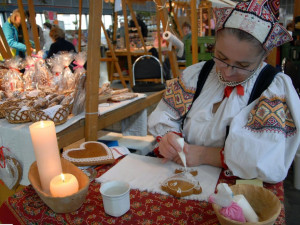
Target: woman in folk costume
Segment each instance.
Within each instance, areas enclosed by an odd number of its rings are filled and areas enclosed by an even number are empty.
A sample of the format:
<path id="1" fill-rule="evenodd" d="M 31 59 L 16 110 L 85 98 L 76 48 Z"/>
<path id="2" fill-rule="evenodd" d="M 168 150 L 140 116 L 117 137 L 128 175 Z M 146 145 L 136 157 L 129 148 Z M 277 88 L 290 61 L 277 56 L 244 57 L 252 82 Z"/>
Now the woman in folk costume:
<path id="1" fill-rule="evenodd" d="M 238 3 L 235 8 L 221 8 L 215 10 L 216 20 L 216 43 L 212 61 L 196 63 L 187 68 L 180 77 L 169 85 L 163 98 L 155 110 L 149 117 L 149 130 L 158 140 L 158 147 L 154 150 L 155 154 L 182 165 L 178 152 L 181 148 L 176 141 L 177 136 L 183 136 L 185 141 L 184 146 L 188 166 L 195 166 L 206 164 L 227 169 L 234 175 L 246 179 L 257 178 L 267 182 L 273 183 L 281 181 L 285 178 L 300 143 L 299 131 L 300 127 L 300 101 L 289 77 L 266 64 L 264 60 L 270 51 L 275 47 L 292 40 L 288 33 L 277 21 L 272 11 L 272 1 L 262 0 L 254 0 Z"/>

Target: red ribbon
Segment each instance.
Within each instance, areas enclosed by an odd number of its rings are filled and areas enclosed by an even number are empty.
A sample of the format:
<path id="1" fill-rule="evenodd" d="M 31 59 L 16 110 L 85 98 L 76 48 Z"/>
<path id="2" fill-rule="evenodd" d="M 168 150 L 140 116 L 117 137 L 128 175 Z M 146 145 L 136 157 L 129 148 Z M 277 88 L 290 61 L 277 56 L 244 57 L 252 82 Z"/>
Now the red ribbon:
<path id="1" fill-rule="evenodd" d="M 229 97 L 235 87 L 237 90 L 237 94 L 241 96 L 245 95 L 244 94 L 244 87 L 240 84 L 234 87 L 228 86 L 227 85 L 224 91 L 224 96 L 228 98 L 229 98 Z"/>
<path id="2" fill-rule="evenodd" d="M 5 149 L 9 151 L 10 150 L 6 147 L 2 146 L 0 148 L 0 166 L 1 168 L 5 168 L 6 166 L 5 158 L 3 150 Z M 3 161 L 3 166 L 1 163 L 2 159 Z"/>
<path id="3" fill-rule="evenodd" d="M 19 74 L 20 72 L 17 68 L 9 67 L 9 68 L 10 70 L 14 70 L 18 72 Z"/>
<path id="4" fill-rule="evenodd" d="M 34 65 L 33 63 L 32 65 L 28 65 L 24 68 L 28 69 L 35 66 Z"/>
<path id="5" fill-rule="evenodd" d="M 42 57 L 38 55 L 34 54 L 33 54 L 30 56 L 42 59 Z"/>

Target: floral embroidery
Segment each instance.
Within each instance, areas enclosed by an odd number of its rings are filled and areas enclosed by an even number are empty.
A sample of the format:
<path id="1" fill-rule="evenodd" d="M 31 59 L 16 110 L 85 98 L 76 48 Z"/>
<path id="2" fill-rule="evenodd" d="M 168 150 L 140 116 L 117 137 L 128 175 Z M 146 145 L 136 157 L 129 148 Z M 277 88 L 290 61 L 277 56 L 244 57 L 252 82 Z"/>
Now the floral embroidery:
<path id="1" fill-rule="evenodd" d="M 269 99 L 264 96 L 262 96 L 259 100 L 257 104 L 251 111 L 248 120 L 247 125 L 244 127 L 254 132 L 264 132 L 283 133 L 287 137 L 292 136 L 296 133 L 296 129 L 294 121 L 284 98 L 276 97 Z"/>
<path id="2" fill-rule="evenodd" d="M 181 117 L 183 117 L 188 111 L 191 106 L 195 92 L 195 89 L 189 90 L 180 79 L 174 79 L 174 81 L 168 86 L 164 96 L 163 99 L 165 103 Z"/>

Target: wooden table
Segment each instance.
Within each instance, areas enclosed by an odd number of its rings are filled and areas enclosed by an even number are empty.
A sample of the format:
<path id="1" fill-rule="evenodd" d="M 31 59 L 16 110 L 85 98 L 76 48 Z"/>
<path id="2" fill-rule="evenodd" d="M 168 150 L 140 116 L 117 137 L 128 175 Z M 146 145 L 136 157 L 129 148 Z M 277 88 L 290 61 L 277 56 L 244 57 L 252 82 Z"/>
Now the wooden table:
<path id="1" fill-rule="evenodd" d="M 155 224 L 186 224 L 191 225 L 193 224 L 218 225 L 219 223 L 211 204 L 204 201 L 177 199 L 172 196 L 150 193 L 145 191 L 133 190 L 130 191 L 130 210 L 121 217 L 112 217 L 106 214 L 103 207 L 102 198 L 99 192 L 100 184 L 93 181 L 90 185 L 87 197 L 81 208 L 74 212 L 65 214 L 59 214 L 55 213 L 43 203 L 34 190 L 31 185 L 26 187 L 22 190 L 11 197 L 0 206 L 0 222 L 14 225 L 21 224 L 78 224 L 82 225 L 89 224 Z M 279 197 L 282 204 L 282 209 L 280 214 L 275 223 L 278 225 L 286 225 L 283 201 L 283 182 L 274 185 L 264 183 L 264 187 L 270 190 Z M 97 176 L 100 176 L 117 163 L 120 161 L 118 160 L 112 165 L 103 165 L 97 168 Z M 225 182 L 229 184 L 235 184 L 235 179 L 226 178 L 222 171 L 218 182 Z"/>
<path id="2" fill-rule="evenodd" d="M 159 102 L 162 98 L 164 90 L 148 95 L 145 99 L 140 99 L 115 110 L 111 112 L 99 116 L 98 121 L 98 131 L 104 128 L 122 120 L 137 113 L 150 106 Z M 58 144 L 60 149 L 73 143 L 83 138 L 84 138 L 84 126 L 85 122 L 84 119 L 58 133 L 57 134 Z"/>

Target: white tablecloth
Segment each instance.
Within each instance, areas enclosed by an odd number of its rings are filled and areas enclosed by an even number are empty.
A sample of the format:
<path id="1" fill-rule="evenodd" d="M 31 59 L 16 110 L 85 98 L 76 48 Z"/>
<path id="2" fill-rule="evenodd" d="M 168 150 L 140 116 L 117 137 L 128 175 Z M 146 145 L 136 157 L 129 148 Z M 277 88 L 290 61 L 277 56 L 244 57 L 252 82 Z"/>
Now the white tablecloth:
<path id="1" fill-rule="evenodd" d="M 0 119 L 0 143 L 1 141 L 0 146 L 8 147 L 15 156 L 17 160 L 21 163 L 23 170 L 23 176 L 20 182 L 23 185 L 29 185 L 28 174 L 29 169 L 31 164 L 35 161 L 35 157 L 29 130 L 29 126 L 33 123 L 17 124 L 12 124 L 8 123 L 6 119 Z M 115 103 L 105 104 L 100 104 L 98 110 L 100 115 L 107 113 L 139 99 L 147 97 L 145 94 L 138 94 L 138 97 L 133 99 Z M 56 127 L 56 131 L 57 133 L 65 129 L 85 117 L 85 112 L 71 118 L 65 123 Z M 144 121 L 145 126 L 147 126 L 147 118 L 143 117 L 139 119 L 145 120 Z"/>
<path id="2" fill-rule="evenodd" d="M 166 179 L 175 175 L 174 173 L 175 169 L 181 169 L 182 167 L 175 163 L 170 161 L 163 163 L 161 158 L 156 158 L 133 154 L 129 154 L 123 159 L 108 171 L 98 178 L 96 178 L 96 181 L 102 183 L 114 180 L 119 180 L 124 181 L 129 183 L 132 189 L 138 189 L 141 191 L 146 191 L 155 193 L 168 194 L 161 189 L 161 185 Z M 221 170 L 220 168 L 215 167 L 207 165 L 203 165 L 189 168 L 189 169 L 198 171 L 197 177 L 193 178 L 200 182 L 200 186 L 202 187 L 202 193 L 200 194 L 187 196 L 183 199 L 197 200 L 202 201 L 202 200 L 207 201 L 209 196 L 214 193 L 215 189 Z"/>

